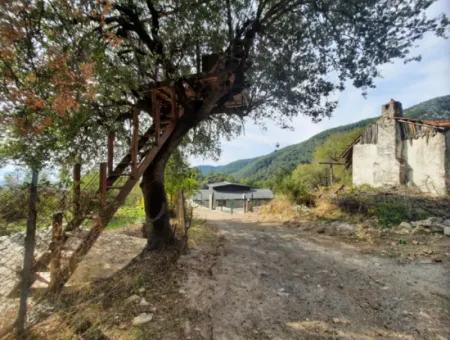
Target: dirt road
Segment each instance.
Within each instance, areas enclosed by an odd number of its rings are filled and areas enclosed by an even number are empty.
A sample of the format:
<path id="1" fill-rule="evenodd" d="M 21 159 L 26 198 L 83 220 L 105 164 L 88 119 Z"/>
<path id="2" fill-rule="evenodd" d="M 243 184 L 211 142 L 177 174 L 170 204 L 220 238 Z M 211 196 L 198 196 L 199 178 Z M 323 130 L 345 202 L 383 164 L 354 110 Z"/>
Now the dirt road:
<path id="1" fill-rule="evenodd" d="M 218 232 L 219 241 L 213 250 L 197 249 L 181 259 L 187 278 L 182 290 L 189 300 L 191 307 L 199 314 L 194 324 L 186 324 L 185 335 L 192 338 L 233 339 L 320 339 L 324 338 L 355 339 L 450 339 L 450 268 L 448 263 L 417 262 L 402 264 L 396 259 L 363 254 L 354 246 L 342 243 L 333 238 L 268 223 L 256 223 L 254 217 L 209 211 L 199 207 L 197 215 L 207 220 L 207 224 Z"/>

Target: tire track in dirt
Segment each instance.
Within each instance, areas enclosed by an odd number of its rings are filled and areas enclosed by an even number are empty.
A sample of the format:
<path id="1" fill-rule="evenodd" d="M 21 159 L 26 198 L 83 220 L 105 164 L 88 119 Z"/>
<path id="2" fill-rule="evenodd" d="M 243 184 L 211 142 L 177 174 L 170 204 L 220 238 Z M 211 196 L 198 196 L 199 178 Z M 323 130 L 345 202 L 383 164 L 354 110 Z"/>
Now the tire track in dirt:
<path id="1" fill-rule="evenodd" d="M 184 289 L 192 307 L 205 318 L 196 320 L 200 338 L 217 339 L 274 339 L 329 338 L 360 339 L 376 337 L 410 339 L 444 339 L 450 336 L 450 305 L 447 297 L 450 293 L 448 264 L 438 263 L 425 265 L 418 263 L 402 264 L 393 259 L 359 253 L 356 247 L 335 242 L 331 239 L 308 235 L 300 231 L 269 224 L 254 223 L 241 216 L 203 210 L 198 214 L 216 229 L 221 241 L 215 251 L 196 250 L 183 259 L 187 277 Z"/>

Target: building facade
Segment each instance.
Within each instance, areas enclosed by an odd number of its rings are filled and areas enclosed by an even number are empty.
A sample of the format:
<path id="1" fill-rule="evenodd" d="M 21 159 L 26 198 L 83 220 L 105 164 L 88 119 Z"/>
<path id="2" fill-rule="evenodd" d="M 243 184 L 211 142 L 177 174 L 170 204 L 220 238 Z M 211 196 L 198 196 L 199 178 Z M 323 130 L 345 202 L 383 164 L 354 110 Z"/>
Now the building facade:
<path id="1" fill-rule="evenodd" d="M 241 209 L 245 211 L 250 209 L 255 206 L 263 204 L 269 201 L 273 198 L 273 192 L 269 189 L 256 189 L 246 185 L 227 182 L 210 183 L 204 188 L 198 191 L 193 198 L 194 203 L 198 204 L 213 210 L 215 209 L 226 210 L 237 210 Z"/>
<path id="2" fill-rule="evenodd" d="M 448 195 L 450 191 L 450 120 L 414 120 L 403 117 L 401 103 L 392 100 L 382 107 L 382 113 L 380 118 L 368 127 L 364 131 L 354 142 L 344 154 L 347 164 L 351 164 L 352 168 L 353 184 L 358 185 L 366 184 L 375 187 L 394 187 L 403 185 L 417 188 L 422 192 L 434 195 Z"/>

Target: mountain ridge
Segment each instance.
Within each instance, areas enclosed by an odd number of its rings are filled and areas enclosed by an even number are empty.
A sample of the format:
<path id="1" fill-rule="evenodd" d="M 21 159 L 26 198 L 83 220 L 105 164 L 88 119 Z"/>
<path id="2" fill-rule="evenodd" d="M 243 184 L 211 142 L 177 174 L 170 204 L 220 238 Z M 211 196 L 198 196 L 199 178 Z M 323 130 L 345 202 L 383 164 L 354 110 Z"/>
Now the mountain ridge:
<path id="1" fill-rule="evenodd" d="M 237 160 L 227 164 L 218 166 L 208 165 L 201 165 L 196 167 L 204 176 L 213 173 L 223 173 L 234 177 L 239 180 L 244 179 L 248 181 L 261 181 L 266 180 L 276 172 L 281 170 L 287 172 L 292 171 L 298 164 L 310 162 L 315 148 L 322 143 L 331 135 L 335 133 L 344 133 L 354 129 L 364 127 L 376 120 L 378 116 L 358 121 L 354 123 L 344 125 L 325 130 L 315 135 L 304 141 L 290 145 L 268 154 L 257 157 Z M 410 107 L 404 110 L 404 116 L 409 118 L 422 119 L 450 119 L 450 95 L 446 95 L 430 99 Z"/>

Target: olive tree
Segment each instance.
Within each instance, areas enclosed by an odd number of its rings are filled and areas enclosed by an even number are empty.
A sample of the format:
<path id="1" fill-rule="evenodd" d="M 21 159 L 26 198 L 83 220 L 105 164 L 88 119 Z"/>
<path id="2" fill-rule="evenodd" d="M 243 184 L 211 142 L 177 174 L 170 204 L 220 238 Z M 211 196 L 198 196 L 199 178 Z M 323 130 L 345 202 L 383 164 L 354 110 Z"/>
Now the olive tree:
<path id="1" fill-rule="evenodd" d="M 150 247 L 158 247 L 171 241 L 171 236 L 164 183 L 164 170 L 170 156 L 182 142 L 187 142 L 192 152 L 213 148 L 219 136 L 240 131 L 242 117 L 249 117 L 257 121 L 270 117 L 282 123 L 300 113 L 316 120 L 331 115 L 336 105 L 332 95 L 350 81 L 358 88 L 364 89 L 374 86 L 374 80 L 379 74 L 379 66 L 395 59 L 415 59 L 410 54 L 411 48 L 427 31 L 444 37 L 449 23 L 444 15 L 429 19 L 425 13 L 435 0 L 175 0 L 122 0 L 84 1 L 71 0 L 52 3 L 53 9 L 65 19 L 64 26 L 86 35 L 100 47 L 92 50 L 98 61 L 93 71 L 98 73 L 97 81 L 99 94 L 96 98 L 101 104 L 91 114 L 98 117 L 106 116 L 107 108 L 121 108 L 116 120 L 126 118 L 132 110 L 138 109 L 142 115 L 151 113 L 151 90 L 161 82 L 169 83 L 175 88 L 178 104 L 184 111 L 173 132 L 144 173 L 141 185 L 144 196 Z M 220 86 L 211 86 L 190 75 L 201 73 L 201 55 L 214 54 L 218 56 L 210 70 L 219 80 Z M 248 105 L 238 110 L 226 108 L 225 103 L 234 95 L 245 91 L 248 95 Z M 188 82 L 202 100 L 195 100 L 186 93 L 185 83 Z M 88 54 L 92 51 L 88 49 L 82 53 Z"/>

